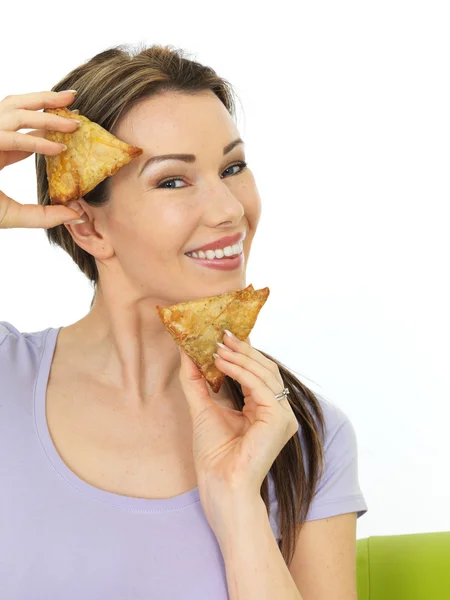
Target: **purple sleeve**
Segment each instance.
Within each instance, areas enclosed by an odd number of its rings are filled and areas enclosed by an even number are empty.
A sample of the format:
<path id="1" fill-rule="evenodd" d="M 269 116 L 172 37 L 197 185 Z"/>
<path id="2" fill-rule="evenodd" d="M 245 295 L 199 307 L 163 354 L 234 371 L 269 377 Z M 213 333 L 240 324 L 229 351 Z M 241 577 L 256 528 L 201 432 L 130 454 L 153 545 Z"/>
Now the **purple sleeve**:
<path id="1" fill-rule="evenodd" d="M 353 425 L 345 414 L 344 419 L 335 429 L 331 431 L 329 437 L 325 439 L 325 464 L 323 473 L 318 483 L 315 495 L 309 511 L 306 520 L 314 520 L 351 512 L 357 512 L 358 518 L 367 512 L 368 508 L 359 485 L 358 470 L 358 451 L 356 434 Z"/>

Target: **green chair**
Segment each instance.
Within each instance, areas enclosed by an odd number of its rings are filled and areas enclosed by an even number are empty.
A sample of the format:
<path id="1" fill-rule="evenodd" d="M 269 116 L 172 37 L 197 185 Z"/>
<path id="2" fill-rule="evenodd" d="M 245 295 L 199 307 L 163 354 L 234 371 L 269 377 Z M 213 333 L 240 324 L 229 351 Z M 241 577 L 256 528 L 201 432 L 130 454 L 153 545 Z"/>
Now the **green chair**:
<path id="1" fill-rule="evenodd" d="M 384 536 L 374 536 L 357 540 L 357 582 L 358 600 L 450 600 L 450 532 L 427 533 Z"/>

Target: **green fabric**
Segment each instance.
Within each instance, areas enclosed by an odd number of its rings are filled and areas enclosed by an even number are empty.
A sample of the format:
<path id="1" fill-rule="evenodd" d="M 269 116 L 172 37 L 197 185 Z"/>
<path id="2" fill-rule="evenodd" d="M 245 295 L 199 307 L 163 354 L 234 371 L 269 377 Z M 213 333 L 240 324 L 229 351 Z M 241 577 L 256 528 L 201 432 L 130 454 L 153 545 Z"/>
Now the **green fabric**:
<path id="1" fill-rule="evenodd" d="M 450 532 L 428 533 L 386 536 L 374 536 L 357 540 L 357 580 L 358 600 L 450 600 Z"/>

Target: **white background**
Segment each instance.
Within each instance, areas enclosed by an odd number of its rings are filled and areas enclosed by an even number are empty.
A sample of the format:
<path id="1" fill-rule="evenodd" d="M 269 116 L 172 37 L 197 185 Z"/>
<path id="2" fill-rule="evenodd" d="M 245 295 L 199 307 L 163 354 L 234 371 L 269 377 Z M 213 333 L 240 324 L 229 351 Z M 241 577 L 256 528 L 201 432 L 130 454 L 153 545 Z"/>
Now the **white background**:
<path id="1" fill-rule="evenodd" d="M 443 1 L 311 2 L 241 3 L 178 1 L 167 4 L 148 1 L 118 4 L 118 9 L 79 0 L 76 5 L 12 4 L 2 15 L 0 96 L 50 89 L 68 70 L 115 44 L 170 44 L 188 50 L 193 58 L 211 66 L 234 85 L 244 106 L 238 123 L 263 202 L 263 212 L 249 264 L 247 281 L 257 288 L 269 286 L 271 293 L 251 336 L 253 345 L 272 354 L 301 376 L 302 382 L 340 406 L 351 419 L 358 437 L 360 483 L 370 510 L 358 523 L 358 536 L 450 530 L 449 436 L 450 366 L 449 220 L 450 98 L 449 69 L 450 45 L 448 3 Z M 1 230 L 0 235 L 0 318 L 26 332 L 73 323 L 88 312 L 93 289 L 66 253 L 49 245 L 43 230 Z M 4 192 L 23 203 L 37 202 L 34 157 L 2 171 L 0 185 Z"/>

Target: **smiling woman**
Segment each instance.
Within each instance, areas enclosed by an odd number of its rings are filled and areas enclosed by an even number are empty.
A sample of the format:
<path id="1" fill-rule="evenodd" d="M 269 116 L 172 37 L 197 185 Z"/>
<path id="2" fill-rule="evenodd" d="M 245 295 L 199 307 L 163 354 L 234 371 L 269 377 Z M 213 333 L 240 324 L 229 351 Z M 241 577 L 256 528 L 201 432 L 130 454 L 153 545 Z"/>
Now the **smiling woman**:
<path id="1" fill-rule="evenodd" d="M 234 92 L 230 84 L 212 69 L 186 57 L 182 51 L 157 45 L 135 52 L 123 47 L 106 50 L 69 72 L 53 90 L 78 90 L 71 107 L 127 143 L 143 149 L 143 154 L 74 203 L 83 213 L 83 223 L 57 225 L 46 230 L 49 241 L 67 252 L 96 289 L 90 312 L 74 325 L 25 335 L 6 322 L 0 324 L 0 379 L 9 399 L 20 391 L 34 403 L 18 413 L 11 404 L 8 414 L 16 421 L 0 431 L 0 456 L 18 456 L 17 436 L 36 435 L 36 450 L 16 460 L 15 480 L 30 481 L 32 503 L 24 511 L 16 486 L 9 486 L 0 528 L 5 551 L 0 560 L 4 596 L 14 600 L 13 590 L 26 587 L 39 596 L 72 598 L 102 596 L 110 599 L 136 597 L 252 600 L 273 590 L 272 598 L 298 598 L 298 590 L 326 589 L 316 600 L 326 599 L 331 588 L 336 597 L 353 597 L 355 532 L 351 520 L 328 524 L 329 517 L 360 516 L 368 510 L 358 484 L 356 436 L 346 414 L 309 390 L 284 364 L 249 343 L 227 342 L 230 348 L 217 351 L 227 380 L 222 393 L 214 396 L 218 430 L 225 431 L 231 422 L 247 426 L 251 398 L 271 407 L 274 426 L 270 436 L 283 441 L 274 460 L 265 447 L 255 454 L 254 465 L 263 455 L 269 458 L 257 498 L 228 484 L 220 495 L 200 475 L 191 449 L 203 419 L 192 422 L 184 391 L 196 374 L 184 363 L 185 386 L 180 385 L 180 359 L 175 345 L 162 325 L 154 308 L 246 288 L 246 267 L 261 214 L 261 202 L 236 124 Z M 38 203 L 50 205 L 44 155 L 37 155 Z M 274 398 L 284 386 L 290 392 L 284 406 Z M 307 573 L 300 562 L 309 555 Z M 35 428 L 25 420 L 35 414 Z M 51 584 L 41 578 L 52 572 Z"/>

